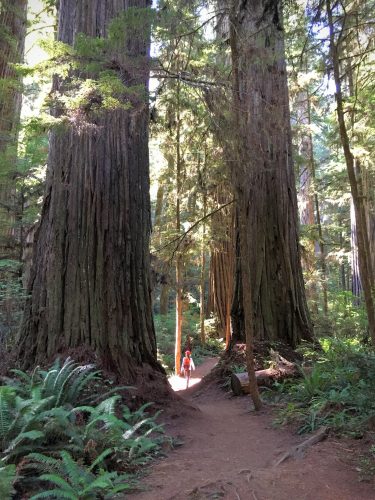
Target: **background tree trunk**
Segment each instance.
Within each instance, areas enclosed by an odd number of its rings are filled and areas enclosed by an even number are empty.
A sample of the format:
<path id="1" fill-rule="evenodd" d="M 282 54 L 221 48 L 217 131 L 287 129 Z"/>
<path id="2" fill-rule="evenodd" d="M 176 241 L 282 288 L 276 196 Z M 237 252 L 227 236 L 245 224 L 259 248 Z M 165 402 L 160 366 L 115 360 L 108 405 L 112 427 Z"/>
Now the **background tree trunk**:
<path id="1" fill-rule="evenodd" d="M 147 363 L 156 369 L 162 370 L 156 360 L 156 345 L 151 306 L 149 247 L 150 219 L 148 143 L 148 107 L 147 98 L 139 96 L 130 109 L 102 110 L 88 127 L 79 130 L 72 123 L 65 132 L 51 133 L 45 198 L 34 251 L 34 262 L 28 287 L 29 298 L 25 310 L 21 332 L 19 356 L 25 369 L 51 359 L 62 349 L 87 346 L 96 351 L 104 367 L 129 380 L 134 379 L 137 366 Z M 119 67 L 119 76 L 126 85 L 140 85 L 146 90 L 149 72 L 150 27 L 144 9 L 150 5 L 149 0 L 61 0 L 59 8 L 58 40 L 68 44 L 74 44 L 77 34 L 82 33 L 92 37 L 106 37 L 110 21 L 131 7 L 141 8 L 137 24 L 129 29 L 113 53 L 107 53 L 108 63 Z M 55 78 L 55 91 L 65 83 Z"/>
<path id="2" fill-rule="evenodd" d="M 359 159 L 355 159 L 351 149 L 345 117 L 344 104 L 342 88 L 342 77 L 340 69 L 340 44 L 341 32 L 337 42 L 335 36 L 335 29 L 333 15 L 333 9 L 330 0 L 326 0 L 326 7 L 328 20 L 330 47 L 330 54 L 333 67 L 333 71 L 336 90 L 335 94 L 337 107 L 337 114 L 340 137 L 346 164 L 355 214 L 358 251 L 358 258 L 361 282 L 363 290 L 370 333 L 372 344 L 375 345 L 375 318 L 374 277 L 370 255 L 370 250 L 369 235 L 367 229 L 362 187 L 362 183 L 361 168 Z"/>
<path id="3" fill-rule="evenodd" d="M 354 301 L 356 305 L 359 305 L 361 301 L 362 287 L 360 277 L 358 257 L 357 229 L 356 224 L 355 211 L 352 198 L 350 201 L 350 213 L 351 231 L 350 235 L 351 243 L 351 290 L 354 297 Z"/>
<path id="4" fill-rule="evenodd" d="M 245 306 L 245 291 L 251 289 L 254 331 L 255 339 L 282 340 L 294 347 L 302 339 L 310 339 L 312 334 L 302 275 L 298 237 L 298 220 L 295 181 L 291 153 L 291 136 L 287 80 L 279 1 L 252 0 L 245 3 L 239 0 L 232 0 L 231 5 L 231 41 L 234 89 L 234 119 L 233 130 L 236 130 L 237 153 L 231 164 L 240 217 L 240 243 L 244 301 Z M 250 278 L 245 282 L 244 263 L 249 267 Z M 247 312 L 245 307 L 245 325 Z"/>
<path id="5" fill-rule="evenodd" d="M 205 326 L 205 300 L 206 278 L 206 253 L 205 249 L 206 225 L 204 220 L 202 231 L 201 256 L 200 263 L 201 267 L 200 278 L 200 337 L 200 339 L 203 345 L 206 341 Z M 203 217 L 206 217 L 207 211 L 207 193 L 204 188 L 202 196 L 203 200 Z"/>
<path id="6" fill-rule="evenodd" d="M 212 234 L 215 234 L 215 244 L 211 252 L 214 310 L 218 319 L 218 331 L 221 338 L 225 339 L 227 349 L 231 339 L 231 324 L 230 312 L 233 299 L 234 279 L 235 253 L 234 243 L 235 229 L 234 204 L 230 204 L 224 209 L 214 214 L 211 220 L 212 228 Z M 217 187 L 215 198 L 218 206 L 228 203 L 233 198 L 232 189 L 223 183 Z"/>
<path id="7" fill-rule="evenodd" d="M 26 27 L 26 20 L 27 0 L 3 0 L 0 4 L 0 24 L 2 32 L 0 39 L 0 81 L 1 85 L 0 96 L 0 252 L 2 258 L 18 257 L 15 247 L 15 242 L 12 237 L 12 231 L 15 218 L 16 208 L 14 198 L 14 178 L 18 131 L 21 108 L 21 101 L 20 80 L 17 76 L 12 65 L 23 61 Z"/>

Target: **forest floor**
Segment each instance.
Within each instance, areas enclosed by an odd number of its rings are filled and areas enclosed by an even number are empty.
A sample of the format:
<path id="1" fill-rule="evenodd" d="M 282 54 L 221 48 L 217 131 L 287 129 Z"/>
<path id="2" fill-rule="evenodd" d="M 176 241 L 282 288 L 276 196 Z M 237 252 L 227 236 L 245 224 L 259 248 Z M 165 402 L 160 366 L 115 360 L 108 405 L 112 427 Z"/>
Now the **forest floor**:
<path id="1" fill-rule="evenodd" d="M 275 465 L 279 457 L 306 438 L 297 435 L 293 429 L 273 427 L 275 416 L 271 407 L 267 406 L 259 413 L 255 413 L 248 397 L 234 397 L 219 388 L 215 381 L 199 382 L 215 365 L 216 359 L 208 359 L 194 371 L 193 387 L 183 392 L 185 381 L 178 377 L 171 377 L 170 384 L 185 399 L 181 414 L 170 414 L 166 426 L 167 433 L 182 441 L 182 445 L 169 452 L 166 458 L 153 463 L 141 484 L 146 490 L 126 497 L 136 500 L 201 500 L 205 499 L 252 500 L 375 500 L 375 490 L 372 484 L 360 482 L 354 457 L 358 457 L 358 441 L 331 437 L 311 447 L 299 459 L 289 459 L 279 465 Z"/>

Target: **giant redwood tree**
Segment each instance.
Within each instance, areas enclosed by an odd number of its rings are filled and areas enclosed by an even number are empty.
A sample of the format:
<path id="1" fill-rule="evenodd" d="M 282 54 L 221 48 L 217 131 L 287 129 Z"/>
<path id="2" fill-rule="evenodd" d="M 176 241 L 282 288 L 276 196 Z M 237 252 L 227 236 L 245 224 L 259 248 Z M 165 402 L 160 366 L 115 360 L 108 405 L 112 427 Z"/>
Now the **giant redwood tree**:
<path id="1" fill-rule="evenodd" d="M 245 326 L 256 339 L 283 340 L 294 347 L 301 339 L 311 339 L 311 327 L 306 302 L 299 252 L 297 203 L 292 159 L 291 134 L 283 32 L 279 0 L 230 0 L 230 36 L 233 71 L 233 116 L 236 133 L 232 164 L 232 172 L 239 212 L 239 228 Z"/>
<path id="2" fill-rule="evenodd" d="M 135 368 L 145 363 L 158 369 L 155 337 L 151 309 L 149 274 L 149 236 L 150 226 L 147 89 L 149 73 L 150 22 L 150 0 L 60 0 L 58 11 L 58 41 L 76 48 L 78 42 L 88 46 L 83 53 L 91 57 L 84 71 L 76 65 L 67 77 L 55 77 L 53 92 L 63 94 L 66 88 L 70 89 L 74 78 L 90 78 L 91 83 L 98 76 L 95 72 L 101 70 L 102 84 L 88 90 L 88 84 L 81 86 L 80 95 L 86 91 L 86 101 L 69 115 L 61 104 L 54 107 L 55 118 L 66 113 L 65 128 L 51 132 L 45 198 L 34 251 L 34 264 L 28 287 L 29 299 L 26 306 L 20 337 L 19 355 L 25 368 L 44 361 L 66 348 L 87 347 L 96 352 L 103 366 L 128 379 L 134 378 Z M 105 84 L 117 78 L 124 86 L 123 91 L 116 86 L 118 105 L 106 107 L 101 90 Z M 102 60 L 96 61 L 89 50 L 90 42 L 102 51 Z M 111 43 L 103 43 L 111 37 Z"/>

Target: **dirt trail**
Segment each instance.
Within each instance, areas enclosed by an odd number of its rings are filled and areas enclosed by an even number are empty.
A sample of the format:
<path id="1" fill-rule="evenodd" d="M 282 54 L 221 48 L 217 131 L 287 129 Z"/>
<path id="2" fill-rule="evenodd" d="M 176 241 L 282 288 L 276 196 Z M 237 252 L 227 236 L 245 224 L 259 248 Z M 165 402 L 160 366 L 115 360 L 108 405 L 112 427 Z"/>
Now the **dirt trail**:
<path id="1" fill-rule="evenodd" d="M 188 412 L 180 418 L 174 419 L 168 424 L 167 432 L 182 438 L 184 445 L 170 452 L 167 458 L 152 465 L 150 472 L 143 483 L 147 491 L 127 496 L 136 500 L 201 500 L 205 499 L 256 500 L 375 500 L 375 491 L 371 485 L 359 482 L 354 466 L 349 464 L 352 443 L 331 438 L 314 446 L 300 459 L 287 461 L 277 467 L 273 466 L 277 458 L 291 447 L 304 440 L 286 429 L 273 429 L 272 416 L 269 408 L 257 414 L 253 413 L 249 397 L 233 398 L 215 386 L 202 384 L 195 386 L 182 394 L 197 410 Z M 216 361 L 212 359 L 202 364 L 195 373 L 195 378 L 199 378 L 212 369 Z"/>

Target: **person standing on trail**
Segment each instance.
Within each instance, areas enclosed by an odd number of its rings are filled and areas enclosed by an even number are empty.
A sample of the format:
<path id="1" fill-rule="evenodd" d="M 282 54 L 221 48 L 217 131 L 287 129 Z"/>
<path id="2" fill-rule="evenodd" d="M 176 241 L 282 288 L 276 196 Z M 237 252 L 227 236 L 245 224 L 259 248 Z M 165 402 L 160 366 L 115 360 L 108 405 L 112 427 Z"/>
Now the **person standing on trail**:
<path id="1" fill-rule="evenodd" d="M 191 371 L 196 369 L 193 360 L 191 356 L 191 353 L 188 349 L 185 353 L 185 356 L 182 361 L 181 372 L 182 375 L 183 373 L 187 381 L 186 388 L 188 388 L 190 379 Z"/>

